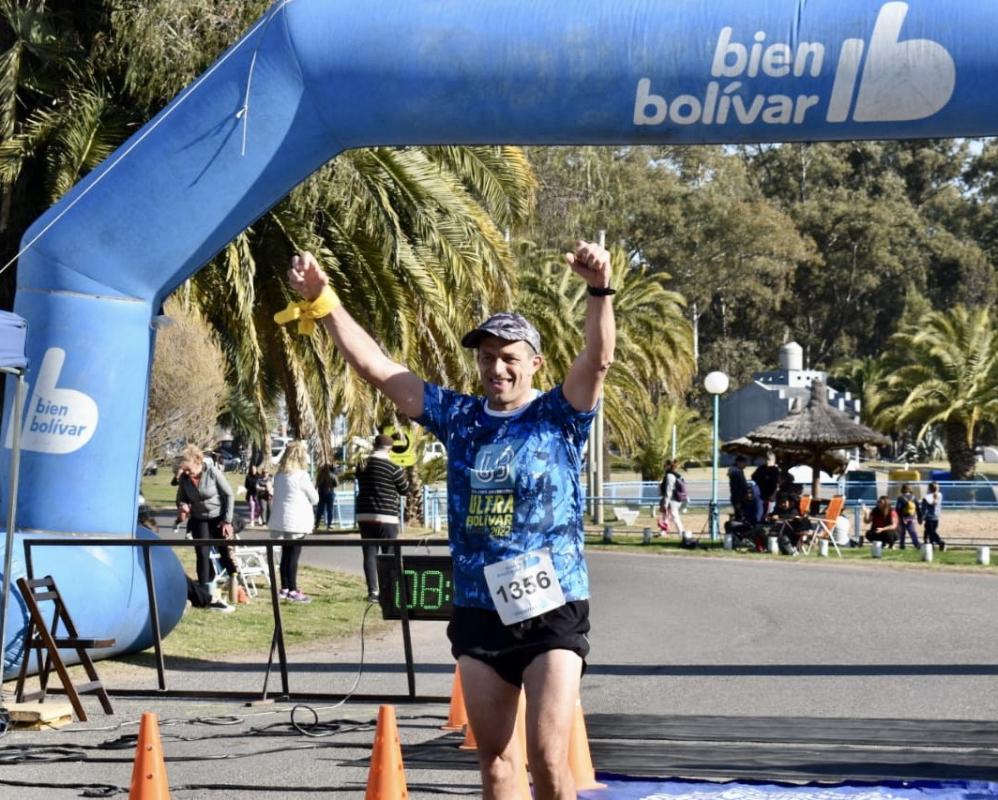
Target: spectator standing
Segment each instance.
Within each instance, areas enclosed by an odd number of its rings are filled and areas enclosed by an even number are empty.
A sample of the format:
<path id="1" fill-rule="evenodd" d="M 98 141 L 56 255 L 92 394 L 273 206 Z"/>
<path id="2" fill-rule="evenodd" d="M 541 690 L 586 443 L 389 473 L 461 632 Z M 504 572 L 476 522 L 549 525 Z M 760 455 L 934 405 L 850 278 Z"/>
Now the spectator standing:
<path id="1" fill-rule="evenodd" d="M 390 436 L 381 434 L 374 438 L 374 450 L 365 462 L 356 471 L 357 494 L 356 505 L 356 516 L 362 539 L 394 539 L 398 537 L 400 499 L 409 488 L 403 469 L 390 460 L 389 455 L 393 442 Z M 363 549 L 363 566 L 370 602 L 377 602 L 379 595 L 377 568 L 377 547 L 364 545 Z M 388 547 L 381 547 L 383 553 L 392 552 Z"/>
<path id="2" fill-rule="evenodd" d="M 307 471 L 309 459 L 306 444 L 300 440 L 292 440 L 286 447 L 274 479 L 273 501 L 269 525 L 272 537 L 284 540 L 293 540 L 302 538 L 313 530 L 314 513 L 313 508 L 319 501 L 319 495 Z M 299 589 L 297 582 L 298 564 L 302 548 L 300 544 L 282 544 L 280 571 L 281 583 L 280 598 L 307 604 L 311 599 Z"/>
<path id="3" fill-rule="evenodd" d="M 903 484 L 895 506 L 899 521 L 899 541 L 901 550 L 906 548 L 905 541 L 906 535 L 910 536 L 912 546 L 916 548 L 920 546 L 918 535 L 917 522 L 921 522 L 920 512 L 911 488 L 908 484 Z"/>
<path id="4" fill-rule="evenodd" d="M 872 542 L 881 541 L 886 547 L 893 547 L 898 540 L 898 531 L 899 519 L 896 510 L 891 507 L 889 498 L 885 495 L 880 497 L 876 507 L 869 512 L 863 506 L 863 522 L 870 526 L 866 533 L 866 540 Z"/>
<path id="5" fill-rule="evenodd" d="M 937 483 L 931 482 L 928 486 L 928 491 L 921 501 L 922 518 L 924 525 L 925 542 L 937 545 L 941 551 L 945 551 L 946 546 L 944 541 L 939 537 L 938 530 L 943 500 L 943 496 Z"/>
<path id="6" fill-rule="evenodd" d="M 751 477 L 757 486 L 763 505 L 763 515 L 768 515 L 774 507 L 776 495 L 780 485 L 781 472 L 776 463 L 776 454 L 769 450 L 766 454 L 766 462 L 755 469 Z"/>
<path id="7" fill-rule="evenodd" d="M 256 492 L 258 516 L 257 524 L 261 525 L 265 525 L 269 524 L 271 512 L 271 503 L 273 496 L 272 491 L 273 487 L 272 480 L 265 468 L 260 467 L 257 477 L 257 494 Z"/>
<path id="8" fill-rule="evenodd" d="M 255 525 L 258 518 L 257 485 L 258 483 L 258 471 L 256 465 L 250 465 L 244 483 L 249 511 L 250 524 Z"/>
<path id="9" fill-rule="evenodd" d="M 321 520 L 325 515 L 326 530 L 331 530 L 333 512 L 335 500 L 335 491 L 339 484 L 334 464 L 325 464 L 319 470 L 316 483 L 318 494 L 318 504 L 316 508 L 314 525 L 317 530 L 320 526 Z"/>
<path id="10" fill-rule="evenodd" d="M 729 499 L 735 514 L 737 516 L 747 490 L 748 482 L 744 473 L 744 469 L 748 462 L 747 458 L 743 455 L 737 455 L 733 466 L 729 468 L 728 472 L 729 488 Z"/>
<path id="11" fill-rule="evenodd" d="M 179 508 L 189 513 L 188 529 L 193 539 L 233 539 L 234 493 L 220 470 L 207 462 L 200 448 L 194 445 L 189 445 L 183 450 L 176 474 L 170 484 L 177 486 L 176 500 Z M 210 557 L 210 547 L 195 547 L 197 579 L 202 588 L 213 601 L 206 607 L 219 612 L 232 612 L 234 608 L 221 600 L 214 585 L 215 572 Z M 227 546 L 218 547 L 219 561 L 228 573 L 231 580 L 235 580 L 238 571 Z"/>

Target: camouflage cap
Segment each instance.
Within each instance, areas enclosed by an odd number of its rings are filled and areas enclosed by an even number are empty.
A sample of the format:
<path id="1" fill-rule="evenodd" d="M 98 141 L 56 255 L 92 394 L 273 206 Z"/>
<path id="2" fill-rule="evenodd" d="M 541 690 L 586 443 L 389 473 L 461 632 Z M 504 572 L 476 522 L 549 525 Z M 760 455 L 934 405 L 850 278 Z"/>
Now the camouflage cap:
<path id="1" fill-rule="evenodd" d="M 466 334 L 461 341 L 463 346 L 469 348 L 477 348 L 484 336 L 491 335 L 508 342 L 525 341 L 537 354 L 541 351 L 540 335 L 534 326 L 521 315 L 507 312 L 500 312 L 491 317 L 475 329 Z"/>

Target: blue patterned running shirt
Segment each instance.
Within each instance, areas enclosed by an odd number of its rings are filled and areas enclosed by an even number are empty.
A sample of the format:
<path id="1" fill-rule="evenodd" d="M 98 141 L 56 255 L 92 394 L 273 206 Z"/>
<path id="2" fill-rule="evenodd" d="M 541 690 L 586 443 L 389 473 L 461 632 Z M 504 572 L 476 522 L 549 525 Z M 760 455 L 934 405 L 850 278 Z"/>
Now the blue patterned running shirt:
<path id="1" fill-rule="evenodd" d="M 577 412 L 567 401 L 560 386 L 538 396 L 528 404 L 510 413 L 488 411 L 485 397 L 463 395 L 426 382 L 423 415 L 416 420 L 443 441 L 448 455 L 448 511 L 450 547 L 454 563 L 455 605 L 494 609 L 483 572 L 484 566 L 538 549 L 549 548 L 566 601 L 588 599 L 588 571 L 583 554 L 583 504 L 579 478 L 582 452 L 595 412 Z"/>

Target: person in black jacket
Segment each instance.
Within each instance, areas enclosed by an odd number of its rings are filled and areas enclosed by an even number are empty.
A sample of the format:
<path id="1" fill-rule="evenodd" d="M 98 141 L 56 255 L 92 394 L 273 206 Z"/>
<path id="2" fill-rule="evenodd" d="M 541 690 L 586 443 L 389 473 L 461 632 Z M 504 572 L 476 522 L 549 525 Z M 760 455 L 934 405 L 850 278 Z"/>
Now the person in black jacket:
<path id="1" fill-rule="evenodd" d="M 751 477 L 758 487 L 763 504 L 763 514 L 768 516 L 775 506 L 776 495 L 779 487 L 781 472 L 776 463 L 776 454 L 769 450 L 766 454 L 766 463 L 756 468 Z"/>
<path id="2" fill-rule="evenodd" d="M 356 472 L 357 491 L 356 516 L 362 539 L 393 539 L 398 537 L 400 499 L 409 488 L 403 469 L 388 458 L 393 442 L 392 437 L 382 434 L 374 438 L 374 450 L 366 461 Z M 363 546 L 363 563 L 369 602 L 378 602 L 377 551 L 376 546 Z M 390 548 L 383 547 L 381 552 L 390 553 Z"/>

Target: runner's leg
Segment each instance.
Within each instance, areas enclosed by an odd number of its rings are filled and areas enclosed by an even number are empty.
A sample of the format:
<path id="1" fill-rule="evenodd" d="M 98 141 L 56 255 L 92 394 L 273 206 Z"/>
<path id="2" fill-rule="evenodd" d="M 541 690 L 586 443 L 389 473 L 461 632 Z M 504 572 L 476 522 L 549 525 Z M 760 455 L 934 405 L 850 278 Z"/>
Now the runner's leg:
<path id="1" fill-rule="evenodd" d="M 528 761 L 534 782 L 536 800 L 567 800 L 576 798 L 574 782 L 568 763 L 568 747 L 578 698 L 582 667 L 582 658 L 571 650 L 558 649 L 543 653 L 535 658 L 524 672 L 524 684 L 527 696 L 527 721 Z"/>
<path id="2" fill-rule="evenodd" d="M 520 690 L 503 679 L 488 665 L 469 656 L 463 656 L 459 659 L 462 687 L 469 718 L 476 740 L 482 780 L 484 800 L 518 800 L 518 771 L 521 767 L 519 749 L 514 732 Z"/>

